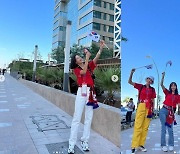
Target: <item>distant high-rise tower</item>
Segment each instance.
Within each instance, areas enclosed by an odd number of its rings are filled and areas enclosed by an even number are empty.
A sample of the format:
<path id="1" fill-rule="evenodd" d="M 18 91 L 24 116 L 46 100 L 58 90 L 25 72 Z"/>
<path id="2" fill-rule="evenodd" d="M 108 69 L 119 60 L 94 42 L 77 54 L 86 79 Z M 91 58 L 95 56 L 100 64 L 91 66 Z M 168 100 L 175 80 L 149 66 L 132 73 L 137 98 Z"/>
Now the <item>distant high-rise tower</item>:
<path id="1" fill-rule="evenodd" d="M 117 42 L 121 40 L 116 41 L 114 40 L 115 36 L 118 40 L 119 39 L 120 35 L 113 33 L 118 30 L 114 28 L 118 26 L 119 26 L 119 17 L 115 16 L 115 11 L 117 7 L 115 9 L 115 3 L 118 7 L 119 5 L 119 0 L 64 0 L 55 0 L 54 17 L 53 35 L 52 48 L 54 49 L 58 47 L 59 46 L 65 46 L 66 26 L 67 20 L 73 21 L 72 22 L 71 38 L 70 42 L 71 46 L 75 44 L 86 46 L 90 46 L 92 43 L 92 41 L 86 37 L 88 32 L 93 30 L 93 31 L 97 32 L 110 48 L 114 48 L 116 52 L 114 56 L 119 56 L 117 53 L 119 43 Z M 116 20 L 116 25 L 115 23 Z"/>

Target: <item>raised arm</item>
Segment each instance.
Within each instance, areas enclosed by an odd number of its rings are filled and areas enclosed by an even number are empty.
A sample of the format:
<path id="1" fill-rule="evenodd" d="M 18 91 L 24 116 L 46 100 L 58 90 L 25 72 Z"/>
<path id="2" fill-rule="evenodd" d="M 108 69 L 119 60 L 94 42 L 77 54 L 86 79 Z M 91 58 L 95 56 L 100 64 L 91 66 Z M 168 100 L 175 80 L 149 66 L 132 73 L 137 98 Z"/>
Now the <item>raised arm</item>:
<path id="1" fill-rule="evenodd" d="M 96 56 L 93 60 L 93 61 L 96 65 L 98 58 L 99 60 L 99 58 L 101 54 L 105 43 L 104 44 L 104 40 L 101 40 L 100 43 L 100 48 L 97 54 L 96 55 Z"/>
<path id="2" fill-rule="evenodd" d="M 129 77 L 128 83 L 134 86 L 135 84 L 132 80 L 133 75 L 135 71 L 135 69 L 132 69 Z"/>
<path id="3" fill-rule="evenodd" d="M 166 89 L 164 85 L 164 81 L 165 73 L 164 71 L 162 74 L 161 85 L 162 88 L 164 92 L 165 88 Z"/>
<path id="4" fill-rule="evenodd" d="M 86 74 L 88 67 L 89 57 L 90 59 L 91 54 L 88 50 L 86 52 L 85 50 L 86 56 L 85 63 L 83 68 L 84 69 L 80 71 L 80 74 L 83 74 L 81 75 Z"/>

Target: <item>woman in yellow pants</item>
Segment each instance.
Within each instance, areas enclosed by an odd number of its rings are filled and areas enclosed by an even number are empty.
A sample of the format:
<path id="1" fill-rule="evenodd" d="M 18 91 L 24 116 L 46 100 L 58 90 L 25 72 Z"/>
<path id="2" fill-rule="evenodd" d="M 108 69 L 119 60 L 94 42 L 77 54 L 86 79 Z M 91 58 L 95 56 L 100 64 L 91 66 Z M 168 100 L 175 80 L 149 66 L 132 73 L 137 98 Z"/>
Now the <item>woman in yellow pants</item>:
<path id="1" fill-rule="evenodd" d="M 154 88 L 150 86 L 154 83 L 154 77 L 150 76 L 146 78 L 146 84 L 144 85 L 133 82 L 132 79 L 135 69 L 132 69 L 129 79 L 128 83 L 132 85 L 139 91 L 138 102 L 139 103 L 138 106 L 136 114 L 134 129 L 131 148 L 132 152 L 132 154 L 136 154 L 135 153 L 136 148 L 138 148 L 142 151 L 145 152 L 148 150 L 144 147 L 147 135 L 150 122 L 152 117 L 154 106 L 154 100 L 156 97 L 156 93 Z"/>

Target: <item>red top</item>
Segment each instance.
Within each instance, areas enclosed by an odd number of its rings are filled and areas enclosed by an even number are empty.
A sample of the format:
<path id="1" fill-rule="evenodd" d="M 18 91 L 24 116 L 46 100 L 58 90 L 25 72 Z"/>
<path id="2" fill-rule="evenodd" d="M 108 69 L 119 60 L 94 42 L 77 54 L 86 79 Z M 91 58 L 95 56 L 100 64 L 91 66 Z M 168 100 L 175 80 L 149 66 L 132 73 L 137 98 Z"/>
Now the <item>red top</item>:
<path id="1" fill-rule="evenodd" d="M 166 89 L 164 90 L 163 91 L 165 95 L 165 101 L 162 103 L 168 106 L 173 106 L 175 108 L 178 103 L 180 103 L 180 96 L 179 95 L 175 95 L 171 93 L 170 92 L 170 91 Z"/>
<path id="2" fill-rule="evenodd" d="M 86 83 L 87 85 L 92 86 L 94 85 L 94 82 L 91 76 L 91 73 L 89 69 L 88 68 L 86 74 L 82 75 L 81 76 L 80 72 L 82 69 L 78 67 L 77 67 L 72 71 L 74 71 L 74 75 L 75 74 L 77 79 L 77 83 L 78 85 L 82 85 L 82 83 Z M 96 64 L 92 61 L 90 61 L 88 65 L 92 72 L 93 72 L 96 66 Z"/>
<path id="3" fill-rule="evenodd" d="M 145 86 L 141 84 L 135 83 L 134 88 L 138 89 L 138 90 L 140 93 L 139 99 L 142 101 L 146 100 L 150 100 L 150 101 L 155 98 L 156 98 L 156 93 L 154 88 L 152 87 L 148 88 Z M 141 89 L 141 93 L 140 91 Z"/>

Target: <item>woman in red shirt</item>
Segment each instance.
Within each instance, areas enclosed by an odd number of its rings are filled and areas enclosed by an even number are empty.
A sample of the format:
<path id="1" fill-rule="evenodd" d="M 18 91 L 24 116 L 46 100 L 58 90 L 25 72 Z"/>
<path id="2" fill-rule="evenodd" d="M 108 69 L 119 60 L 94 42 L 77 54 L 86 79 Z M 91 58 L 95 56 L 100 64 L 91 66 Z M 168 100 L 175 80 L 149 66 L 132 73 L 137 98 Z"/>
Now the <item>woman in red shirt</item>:
<path id="1" fill-rule="evenodd" d="M 128 83 L 132 85 L 137 89 L 139 93 L 138 102 L 139 103 L 138 106 L 136 114 L 134 129 L 131 148 L 132 152 L 132 154 L 136 154 L 135 153 L 136 148 L 138 148 L 142 151 L 145 152 L 148 150 L 144 147 L 145 143 L 149 125 L 152 117 L 154 106 L 154 100 L 156 97 L 156 93 L 154 88 L 150 86 L 154 83 L 154 78 L 151 76 L 147 77 L 146 80 L 146 84 L 144 85 L 133 82 L 132 83 L 132 78 L 135 71 L 135 69 L 132 69 L 129 79 Z"/>
<path id="2" fill-rule="evenodd" d="M 161 86 L 165 95 L 165 101 L 163 102 L 163 106 L 161 110 L 160 111 L 160 119 L 162 127 L 161 128 L 161 142 L 162 150 L 167 153 L 168 149 L 166 146 L 166 129 L 168 130 L 169 138 L 168 143 L 169 147 L 169 151 L 173 151 L 174 149 L 174 141 L 173 128 L 173 124 L 176 124 L 174 113 L 176 111 L 176 107 L 179 102 L 179 98 L 177 84 L 174 82 L 171 83 L 169 87 L 169 90 L 165 88 L 164 84 L 165 71 L 162 75 Z"/>
<path id="3" fill-rule="evenodd" d="M 90 59 L 91 54 L 87 49 L 83 50 L 86 55 L 85 64 L 83 59 L 78 55 L 74 55 L 71 59 L 71 68 L 76 76 L 77 80 L 78 88 L 77 94 L 75 102 L 75 110 L 71 126 L 71 130 L 69 142 L 69 147 L 68 152 L 69 154 L 73 154 L 74 152 L 74 147 L 76 143 L 77 139 L 78 127 L 79 126 L 82 115 L 85 106 L 85 113 L 84 130 L 83 135 L 81 139 L 81 144 L 83 151 L 89 151 L 88 140 L 90 136 L 91 120 L 92 122 L 93 113 L 93 109 L 97 108 L 98 106 L 95 93 L 94 90 L 94 76 L 93 72 L 96 66 L 97 61 L 99 58 L 101 54 L 102 50 L 104 46 L 104 41 L 100 41 L 100 48 L 96 56 L 93 60 L 89 62 L 89 57 Z"/>

